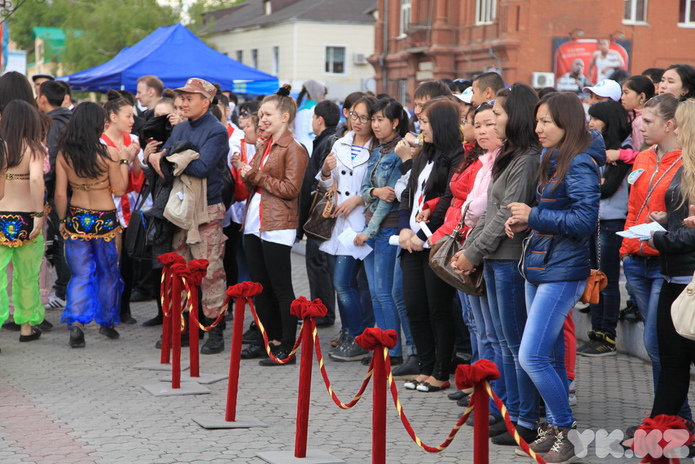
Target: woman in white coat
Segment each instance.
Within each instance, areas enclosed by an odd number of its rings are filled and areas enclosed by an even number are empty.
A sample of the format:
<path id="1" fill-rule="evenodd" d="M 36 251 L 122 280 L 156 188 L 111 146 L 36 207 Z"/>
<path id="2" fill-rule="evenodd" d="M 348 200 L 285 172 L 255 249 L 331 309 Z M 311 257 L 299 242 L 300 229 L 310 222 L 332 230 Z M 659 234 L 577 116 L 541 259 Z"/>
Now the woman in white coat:
<path id="1" fill-rule="evenodd" d="M 365 330 L 362 306 L 356 280 L 359 267 L 358 261 L 338 238 L 348 227 L 357 232 L 363 231 L 365 222 L 365 204 L 360 194 L 361 185 L 366 174 L 371 151 L 374 145 L 374 135 L 371 128 L 371 118 L 376 100 L 371 97 L 364 97 L 355 103 L 349 113 L 352 130 L 334 144 L 332 151 L 327 157 L 318 176 L 321 190 L 328 190 L 336 182 L 336 192 L 334 198 L 337 220 L 331 238 L 320 246 L 320 250 L 329 255 L 329 265 L 333 270 L 333 280 L 337 295 L 339 310 L 344 329 L 337 347 L 330 355 L 335 361 L 357 361 L 367 355 L 367 351 L 355 343 L 354 338 Z"/>

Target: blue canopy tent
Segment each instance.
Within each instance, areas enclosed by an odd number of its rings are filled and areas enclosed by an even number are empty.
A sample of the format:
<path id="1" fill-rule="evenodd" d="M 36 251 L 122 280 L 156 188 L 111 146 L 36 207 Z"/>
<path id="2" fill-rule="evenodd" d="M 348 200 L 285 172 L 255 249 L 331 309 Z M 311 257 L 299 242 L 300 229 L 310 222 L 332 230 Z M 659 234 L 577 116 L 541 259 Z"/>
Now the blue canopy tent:
<path id="1" fill-rule="evenodd" d="M 235 93 L 256 95 L 274 93 L 279 88 L 279 81 L 276 77 L 245 65 L 209 47 L 184 26 L 180 24 L 159 28 L 133 46 L 125 48 L 109 61 L 95 67 L 61 78 L 69 83 L 75 91 L 98 91 L 105 92 L 111 88 L 128 90 L 135 93 L 138 78 L 152 74 L 160 78 L 166 87 L 173 89 L 184 86 L 189 77 L 198 77 L 219 85 L 224 90 L 232 89 Z"/>

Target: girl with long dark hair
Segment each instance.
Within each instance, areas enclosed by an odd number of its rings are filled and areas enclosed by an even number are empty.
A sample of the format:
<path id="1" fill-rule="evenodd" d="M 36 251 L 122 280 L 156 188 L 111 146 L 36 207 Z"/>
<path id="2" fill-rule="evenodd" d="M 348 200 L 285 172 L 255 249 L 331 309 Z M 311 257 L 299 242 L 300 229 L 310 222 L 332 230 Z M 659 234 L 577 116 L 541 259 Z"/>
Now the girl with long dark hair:
<path id="1" fill-rule="evenodd" d="M 414 160 L 407 187 L 402 195 L 399 213 L 399 244 L 404 250 L 401 257 L 405 303 L 411 330 L 418 354 L 419 375 L 405 383 L 406 388 L 426 392 L 436 392 L 450 387 L 449 379 L 452 353 L 454 346 L 454 319 L 452 302 L 455 295 L 455 289 L 436 276 L 429 265 L 430 250 L 425 232 L 416 220 L 425 203 L 431 199 L 444 196 L 451 177 L 464 157 L 458 104 L 448 98 L 438 98 L 426 102 L 419 117 L 424 141 L 422 150 Z M 436 208 L 429 218 L 428 228 L 434 233 L 442 224 L 451 200 L 450 196 L 440 200 Z"/>
<path id="2" fill-rule="evenodd" d="M 398 248 L 389 244 L 390 237 L 397 234 L 399 203 L 396 199 L 394 188 L 397 181 L 401 176 L 399 168 L 402 162 L 395 152 L 395 146 L 408 131 L 408 118 L 401 104 L 391 99 L 381 99 L 373 107 L 371 126 L 373 132 L 379 143 L 372 153 L 368 163 L 367 171 L 362 182 L 360 193 L 366 204 L 365 217 L 366 228 L 355 236 L 354 243 L 359 246 L 367 244 L 374 249 L 364 260 L 364 266 L 369 284 L 376 325 L 383 330 L 394 329 L 398 335 L 397 344 L 390 350 L 391 362 L 393 366 L 401 364 L 403 360 L 401 329 L 402 322 L 393 296 L 394 278 L 394 269 L 397 257 Z"/>
<path id="3" fill-rule="evenodd" d="M 362 97 L 354 103 L 348 114 L 351 129 L 346 135 L 335 142 L 330 154 L 326 158 L 317 177 L 322 191 L 326 191 L 335 185 L 337 190 L 334 199 L 337 219 L 330 238 L 321 244 L 319 249 L 327 254 L 329 266 L 333 272 L 333 283 L 336 291 L 339 311 L 347 330 L 339 340 L 338 347 L 328 354 L 333 360 L 345 362 L 361 360 L 368 354 L 367 350 L 358 345 L 355 340 L 370 324 L 366 324 L 368 310 L 363 303 L 358 285 L 358 274 L 360 270 L 360 262 L 338 238 L 340 234 L 349 229 L 360 231 L 364 229 L 365 219 L 365 202 L 361 195 L 361 189 L 368 170 L 370 157 L 376 141 L 371 122 L 374 107 L 377 102 L 373 97 Z"/>
<path id="4" fill-rule="evenodd" d="M 512 238 L 506 237 L 504 225 L 510 214 L 506 206 L 515 202 L 530 205 L 534 200 L 535 184 L 539 163 L 538 137 L 533 132 L 534 123 L 533 108 L 538 99 L 534 91 L 524 83 L 515 83 L 512 87 L 498 92 L 493 108 L 498 136 L 505 142 L 492 168 L 492 179 L 487 199 L 486 210 L 464 244 L 463 250 L 458 253 L 454 268 L 461 272 L 469 272 L 477 266 L 483 265 L 489 309 L 488 319 L 495 332 L 488 331 L 494 351 L 494 360 L 502 374 L 495 387 L 498 395 L 504 399 L 513 421 L 517 423 L 517 430 L 524 439 L 531 440 L 536 436 L 535 423 L 539 417 L 537 393 L 535 387 L 519 363 L 519 348 L 527 317 L 524 293 L 524 279 L 516 266 L 522 254 L 522 244 L 525 234 L 521 233 Z M 493 408 L 494 417 L 490 432 L 496 444 L 513 445 L 514 440 Z"/>
<path id="5" fill-rule="evenodd" d="M 124 283 L 124 288 L 121 300 L 121 309 L 120 314 L 121 322 L 127 324 L 133 324 L 137 321 L 131 316 L 130 301 L 135 273 L 133 268 L 134 263 L 126 250 L 121 247 L 121 237 L 125 234 L 125 229 L 129 226 L 132 209 L 136 207 L 139 195 L 145 181 L 145 177 L 142 171 L 139 157 L 140 145 L 137 136 L 131 134 L 134 123 L 134 113 L 133 106 L 117 92 L 110 90 L 108 94 L 108 100 L 104 105 L 107 115 L 107 126 L 100 139 L 109 147 L 116 149 L 120 156 L 132 160 L 129 166 L 128 185 L 125 194 L 121 197 L 113 196 L 120 224 L 123 228 L 124 233 L 117 236 L 117 242 L 121 255 L 121 273 Z"/>
<path id="6" fill-rule="evenodd" d="M 127 151 L 120 155 L 118 151 L 101 143 L 100 138 L 106 122 L 106 112 L 99 104 L 86 102 L 77 106 L 62 138 L 56 164 L 56 185 L 55 200 L 57 213 L 61 223 L 60 230 L 65 240 L 66 259 L 72 274 L 67 290 L 67 303 L 60 321 L 70 325 L 70 346 L 76 348 L 85 346 L 83 326 L 94 320 L 100 325 L 100 334 L 112 339 L 120 338 L 114 327 L 120 322 L 120 300 L 123 287 L 118 264 L 118 253 L 114 239 L 121 229 L 112 195 L 121 196 L 125 193 L 128 181 L 128 167 L 132 160 Z M 68 185 L 73 192 L 68 206 Z"/>
<path id="7" fill-rule="evenodd" d="M 545 401 L 548 426 L 544 434 L 531 444 L 531 449 L 541 454 L 548 463 L 562 463 L 575 456 L 574 447 L 567 433 L 576 426 L 569 403 L 568 379 L 564 361 L 565 347 L 563 326 L 568 315 L 583 293 L 591 267 L 589 243 L 597 228 L 600 193 L 599 165 L 605 164 L 605 147 L 602 139 L 595 131 L 593 138 L 584 125 L 584 110 L 576 94 L 563 92 L 550 94 L 543 98 L 536 107 L 536 131 L 544 151 L 539 171 L 538 194 L 538 205 L 532 208 L 524 203 L 512 203 L 507 206 L 512 215 L 506 222 L 507 235 L 511 238 L 522 230 L 531 229 L 520 266 L 526 280 L 525 292 L 528 315 L 519 350 L 519 363 L 531 379 Z"/>
<path id="8" fill-rule="evenodd" d="M 627 176 L 632 166 L 621 161 L 616 161 L 601 168 L 601 195 L 598 243 L 591 241 L 593 267 L 604 272 L 609 282 L 600 295 L 599 303 L 590 306 L 591 318 L 591 329 L 588 334 L 589 341 L 577 350 L 578 354 L 591 357 L 616 355 L 616 329 L 619 317 L 620 305 L 620 293 L 619 284 L 620 268 L 619 249 L 623 239 L 615 233 L 623 230 L 627 213 L 628 191 Z M 628 119 L 628 113 L 620 103 L 610 100 L 596 103 L 589 108 L 590 119 L 588 127 L 599 131 L 604 139 L 606 150 L 632 149 L 631 129 Z"/>
<path id="9" fill-rule="evenodd" d="M 12 289 L 12 301 L 14 308 L 14 322 L 20 326 L 20 343 L 38 339 L 42 333 L 36 326 L 44 320 L 45 310 L 41 301 L 39 283 L 39 274 L 44 253 L 43 227 L 44 223 L 44 189 L 43 166 L 46 152 L 42 144 L 42 126 L 38 110 L 22 100 L 14 100 L 5 105 L 0 123 L 0 135 L 4 143 L 0 149 L 3 155 L 3 182 L 6 194 L 0 201 L 0 326 L 9 317 L 8 285 L 6 269 L 11 260 L 13 268 Z"/>

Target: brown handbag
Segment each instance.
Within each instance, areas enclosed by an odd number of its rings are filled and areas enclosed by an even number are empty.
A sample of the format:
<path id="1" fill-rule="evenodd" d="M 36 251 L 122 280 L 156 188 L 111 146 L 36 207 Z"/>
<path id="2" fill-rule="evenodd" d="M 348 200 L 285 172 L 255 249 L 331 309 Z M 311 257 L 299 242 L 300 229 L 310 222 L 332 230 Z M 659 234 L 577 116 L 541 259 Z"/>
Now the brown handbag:
<path id="1" fill-rule="evenodd" d="M 462 247 L 460 244 L 461 234 L 467 209 L 464 211 L 460 222 L 451 234 L 443 237 L 432 246 L 429 257 L 429 264 L 435 274 L 441 279 L 458 290 L 470 295 L 479 296 L 485 294 L 485 283 L 484 283 L 482 266 L 480 266 L 472 272 L 468 274 L 457 274 L 451 266 L 451 261 L 454 256 Z"/>
<path id="2" fill-rule="evenodd" d="M 308 219 L 303 226 L 304 232 L 310 237 L 320 241 L 326 241 L 330 239 L 334 227 L 337 219 L 333 216 L 336 206 L 333 202 L 333 197 L 336 191 L 336 183 L 334 182 L 330 189 L 324 194 L 318 190 L 314 192 L 314 196 Z"/>
<path id="3" fill-rule="evenodd" d="M 591 269 L 590 275 L 587 279 L 587 285 L 580 299 L 581 302 L 587 304 L 598 304 L 600 300 L 600 293 L 608 284 L 607 276 L 602 271 L 595 269 Z M 599 220 L 597 228 L 596 242 L 597 258 L 597 266 L 600 270 L 601 258 L 601 249 L 600 226 L 600 209 L 599 212 Z"/>

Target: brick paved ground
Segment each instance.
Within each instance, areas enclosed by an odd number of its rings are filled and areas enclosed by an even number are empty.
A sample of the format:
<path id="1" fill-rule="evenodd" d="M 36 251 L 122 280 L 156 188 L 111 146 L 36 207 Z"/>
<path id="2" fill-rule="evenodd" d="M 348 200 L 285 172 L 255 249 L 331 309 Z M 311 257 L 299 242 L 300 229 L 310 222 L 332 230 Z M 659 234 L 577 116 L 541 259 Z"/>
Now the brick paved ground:
<path id="1" fill-rule="evenodd" d="M 52 310 L 47 317 L 57 327 L 36 342 L 19 344 L 16 333 L 1 331 L 0 345 L 0 464 L 37 463 L 117 463 L 140 464 L 181 462 L 190 463 L 261 463 L 258 451 L 293 451 L 298 366 L 263 368 L 254 360 L 242 361 L 238 416 L 257 417 L 270 427 L 232 430 L 204 430 L 190 418 L 207 413 L 223 413 L 227 381 L 210 384 L 211 395 L 155 398 L 142 388 L 165 374 L 133 369 L 133 365 L 158 357 L 159 352 L 152 347 L 159 336 L 159 329 L 139 326 L 120 326 L 121 340 L 111 341 L 98 334 L 96 326 L 86 329 L 86 349 L 70 349 L 66 327 L 57 325 L 60 313 Z M 615 357 L 577 360 L 579 405 L 574 410 L 580 428 L 612 430 L 639 423 L 650 407 L 652 394 L 650 366 L 636 358 L 621 354 Z M 342 411 L 332 403 L 316 370 L 312 390 L 309 445 L 354 464 L 371 463 L 371 386 L 362 402 L 352 410 Z M 442 442 L 462 410 L 446 399 L 446 393 L 427 394 L 399 389 L 405 412 L 425 443 L 435 445 Z M 447 451 L 435 456 L 422 452 L 407 436 L 390 402 L 388 412 L 388 463 L 472 463 L 472 428 L 464 427 Z M 347 402 L 357 390 L 367 369 L 359 363 L 326 363 L 337 394 Z M 224 373 L 228 370 L 229 342 L 224 355 L 201 356 L 201 372 Z M 526 463 L 530 460 L 516 456 L 511 448 L 491 447 L 491 463 Z M 309 294 L 301 256 L 293 255 L 296 296 Z M 133 304 L 133 315 L 141 322 L 155 314 L 154 302 Z M 328 352 L 328 343 L 339 332 L 337 327 L 319 329 L 323 351 Z M 598 458 L 592 448 L 584 462 L 638 462 L 634 459 Z"/>

